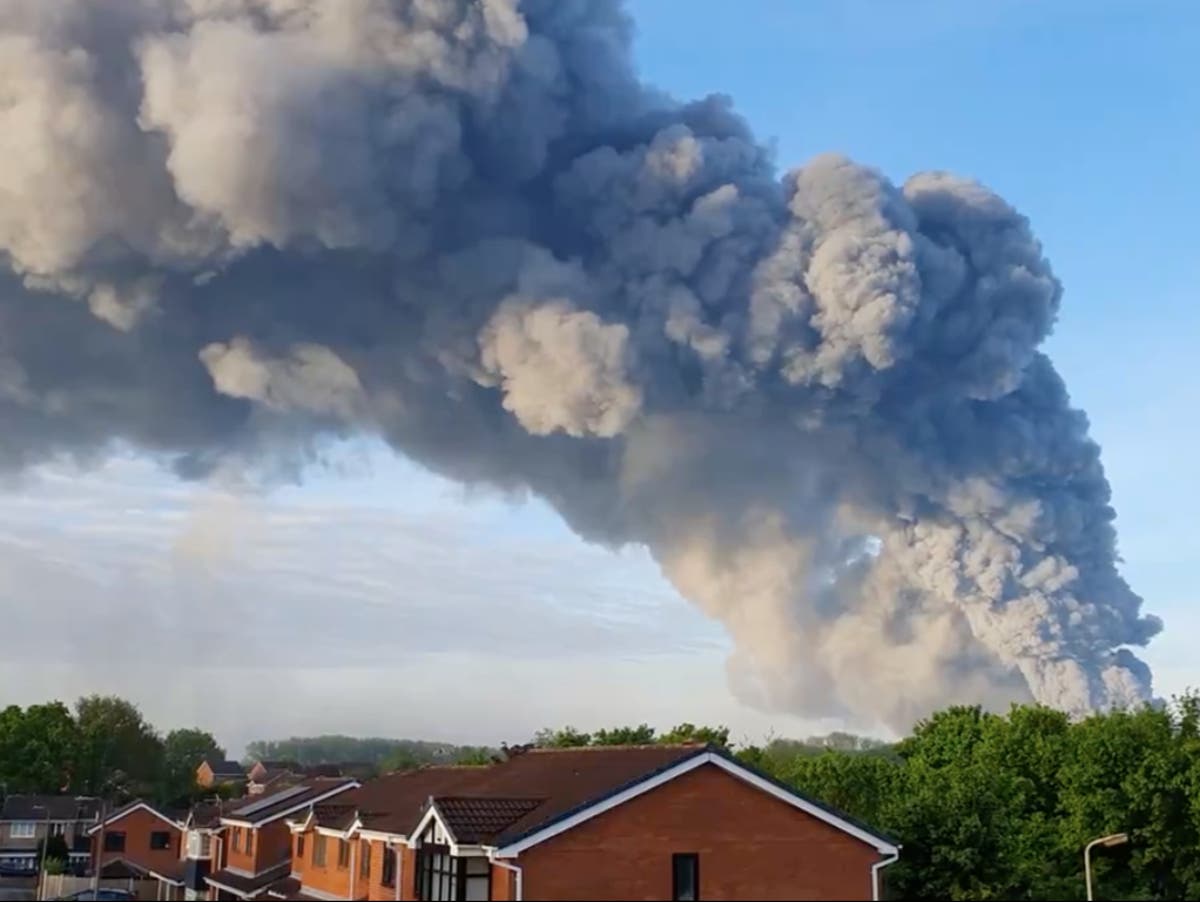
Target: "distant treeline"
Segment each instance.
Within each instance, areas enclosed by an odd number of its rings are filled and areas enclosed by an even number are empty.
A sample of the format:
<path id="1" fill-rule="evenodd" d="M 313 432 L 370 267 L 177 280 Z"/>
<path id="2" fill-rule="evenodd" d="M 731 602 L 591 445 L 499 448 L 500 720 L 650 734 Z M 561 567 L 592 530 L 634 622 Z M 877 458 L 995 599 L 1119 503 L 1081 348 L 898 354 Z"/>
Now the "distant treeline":
<path id="1" fill-rule="evenodd" d="M 500 750 L 479 746 L 469 746 L 419 740 L 372 737 L 364 738 L 341 735 L 322 735 L 311 737 L 295 737 L 279 740 L 261 740 L 250 742 L 246 748 L 248 761 L 271 760 L 295 762 L 303 766 L 351 763 L 369 765 L 379 772 L 408 769 L 431 764 L 486 762 Z"/>
<path id="2" fill-rule="evenodd" d="M 327 735 L 250 742 L 246 747 L 247 761 L 270 760 L 295 762 L 303 766 L 352 763 L 372 766 L 379 773 L 434 764 L 486 763 L 502 754 L 502 749 L 485 746 L 461 745 L 412 739 L 367 738 L 331 734 Z M 572 726 L 539 730 L 528 744 L 543 747 L 568 747 L 598 745 L 663 744 L 695 742 L 730 748 L 730 730 L 723 726 L 698 726 L 687 722 L 661 733 L 648 725 L 610 727 L 586 732 Z M 803 740 L 770 739 L 765 746 L 774 754 L 782 756 L 815 755 L 831 750 L 850 753 L 887 753 L 891 746 L 879 740 L 840 731 Z"/>

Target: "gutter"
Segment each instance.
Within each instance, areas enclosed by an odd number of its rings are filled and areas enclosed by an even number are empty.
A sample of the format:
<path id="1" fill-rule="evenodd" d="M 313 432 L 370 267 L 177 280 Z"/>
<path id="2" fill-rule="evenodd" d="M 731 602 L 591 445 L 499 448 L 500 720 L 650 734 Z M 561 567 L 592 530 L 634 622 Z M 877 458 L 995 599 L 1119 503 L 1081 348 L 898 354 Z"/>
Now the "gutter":
<path id="1" fill-rule="evenodd" d="M 489 853 L 488 860 L 492 864 L 515 874 L 515 887 L 514 902 L 522 902 L 523 898 L 522 877 L 522 870 L 520 866 L 510 864 L 495 857 L 493 853 Z"/>
<path id="2" fill-rule="evenodd" d="M 873 902 L 878 902 L 881 898 L 881 873 L 882 869 L 896 862 L 899 857 L 899 851 L 897 850 L 871 866 L 871 871 L 872 897 Z"/>

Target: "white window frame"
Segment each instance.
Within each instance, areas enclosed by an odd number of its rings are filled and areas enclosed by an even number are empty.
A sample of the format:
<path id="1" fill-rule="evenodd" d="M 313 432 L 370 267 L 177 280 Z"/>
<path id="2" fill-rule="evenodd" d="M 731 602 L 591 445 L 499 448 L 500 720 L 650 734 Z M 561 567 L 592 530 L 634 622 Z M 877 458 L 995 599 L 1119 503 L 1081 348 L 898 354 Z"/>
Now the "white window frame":
<path id="1" fill-rule="evenodd" d="M 36 838 L 37 832 L 37 823 L 33 821 L 22 821 L 18 822 L 13 822 L 10 828 L 10 837 L 14 839 L 31 839 Z"/>

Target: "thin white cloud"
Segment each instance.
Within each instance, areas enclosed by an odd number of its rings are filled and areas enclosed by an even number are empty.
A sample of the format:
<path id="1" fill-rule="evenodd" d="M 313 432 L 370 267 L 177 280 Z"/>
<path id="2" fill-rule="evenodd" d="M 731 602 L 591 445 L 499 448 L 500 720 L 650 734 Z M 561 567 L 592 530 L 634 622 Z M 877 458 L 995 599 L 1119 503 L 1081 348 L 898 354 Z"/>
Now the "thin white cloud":
<path id="1" fill-rule="evenodd" d="M 148 461 L 119 457 L 95 472 L 60 466 L 43 468 L 7 490 L 0 505 L 0 605 L 4 612 L 4 663 L 0 665 L 0 704 L 111 690 L 129 695 L 163 728 L 194 722 L 211 727 L 235 748 L 250 738 L 313 731 L 432 736 L 465 741 L 519 740 L 541 725 L 569 722 L 590 727 L 621 721 L 723 720 L 760 736 L 767 724 L 735 703 L 725 684 L 726 639 L 720 629 L 677 596 L 642 551 L 613 552 L 581 543 L 541 508 L 459 488 L 391 462 L 317 478 L 310 487 L 246 493 L 175 481 Z"/>

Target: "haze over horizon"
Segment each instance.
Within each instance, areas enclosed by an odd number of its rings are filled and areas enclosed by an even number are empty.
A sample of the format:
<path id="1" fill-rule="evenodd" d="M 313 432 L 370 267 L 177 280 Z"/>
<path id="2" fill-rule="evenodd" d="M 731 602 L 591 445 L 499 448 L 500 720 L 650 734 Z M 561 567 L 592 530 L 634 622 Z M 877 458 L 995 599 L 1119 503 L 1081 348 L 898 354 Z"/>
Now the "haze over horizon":
<path id="1" fill-rule="evenodd" d="M 809 650 L 823 661 L 793 687 L 778 681 L 804 654 L 763 644 L 762 623 L 745 623 L 721 598 L 703 602 L 752 651 L 750 687 L 728 630 L 682 599 L 643 549 L 614 552 L 578 539 L 552 507 L 519 491 L 461 486 L 393 456 L 378 440 L 324 441 L 300 483 L 265 490 L 230 466 L 206 481 L 180 481 L 133 446 L 93 468 L 51 460 L 12 476 L 0 514 L 0 584 L 7 652 L 0 664 L 0 704 L 112 691 L 130 697 L 160 728 L 198 723 L 236 751 L 248 740 L 336 732 L 478 743 L 515 741 L 543 726 L 720 721 L 740 736 L 807 735 L 840 726 L 875 733 L 955 696 L 938 685 L 949 673 L 970 676 L 963 691 L 991 703 L 1022 696 L 1006 676 L 977 661 L 974 645 L 906 685 L 914 659 L 898 658 L 865 696 L 845 685 L 851 673 L 880 666 L 882 648 L 867 641 L 834 655 L 824 640 Z M 1200 87 L 1172 73 L 1172 48 L 1198 36 L 1197 15 L 1169 3 L 1144 20 L 1129 3 L 1068 4 L 1082 24 L 1060 35 L 1055 12 L 1015 3 L 977 14 L 940 2 L 921 3 L 917 16 L 858 21 L 840 4 L 792 5 L 760 0 L 757 18 L 716 3 L 635 3 L 637 68 L 645 80 L 685 99 L 725 89 L 760 139 L 774 138 L 781 170 L 830 149 L 879 167 L 899 185 L 915 170 L 946 169 L 979 179 L 1027 215 L 1066 292 L 1049 353 L 1100 444 L 1116 510 L 1122 574 L 1167 627 L 1143 652 L 1163 696 L 1196 681 L 1186 639 L 1200 627 L 1188 565 L 1194 554 L 1185 517 L 1200 493 L 1186 456 L 1197 427 L 1185 415 L 1199 400 L 1187 353 L 1200 316 L 1190 300 L 1200 267 L 1185 238 L 1197 187 L 1177 178 L 1200 148 L 1196 124 L 1170 111 L 1194 109 Z M 508 386 L 504 408 L 533 433 L 612 438 L 663 397 L 603 356 L 593 372 L 605 392 L 599 404 L 583 396 L 537 400 L 538 388 L 520 362 L 551 322 L 497 318 L 488 325 L 497 341 L 482 357 L 482 384 Z M 205 345 L 203 362 L 223 392 L 278 408 L 304 403 L 306 372 L 336 376 L 319 413 L 359 414 L 340 371 L 327 357 L 292 362 L 227 335 Z M 1142 627 L 1098 618 L 1096 631 L 1112 630 L 1083 669 L 1112 667 L 1107 650 L 1148 636 Z M 137 333 L 128 297 L 92 292 L 93 312 Z M 658 551 L 676 580 L 700 596 L 691 562 L 667 541 Z M 1124 81 L 1105 67 L 1106 53 L 1115 47 L 1142 64 Z M 1083 552 L 1118 610 L 1135 617 L 1096 559 Z M 1154 164 L 1112 176 L 1113 163 L 1141 155 Z M 838 704 L 823 702 L 818 687 L 827 679 Z M 898 680 L 896 702 L 881 697 L 890 680 Z M 87 304 L 39 295 L 36 304 Z M 576 337 L 586 336 L 592 321 L 576 318 Z M 699 354 L 714 337 L 690 336 Z M 1096 675 L 1082 692 L 1111 685 Z M 233 366 L 260 373 L 258 386 Z"/>

